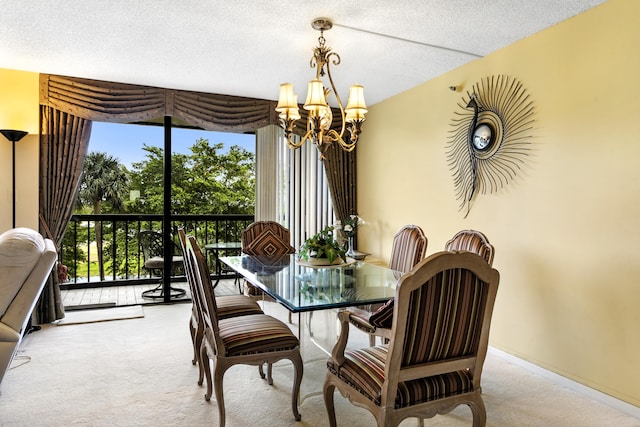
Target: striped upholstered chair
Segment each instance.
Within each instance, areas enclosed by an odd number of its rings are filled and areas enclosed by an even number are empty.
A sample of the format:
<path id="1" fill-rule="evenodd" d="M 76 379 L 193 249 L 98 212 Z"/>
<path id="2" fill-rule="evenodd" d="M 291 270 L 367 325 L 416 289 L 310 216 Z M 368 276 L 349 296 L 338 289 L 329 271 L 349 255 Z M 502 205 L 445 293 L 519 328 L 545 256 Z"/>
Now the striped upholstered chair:
<path id="1" fill-rule="evenodd" d="M 209 269 L 204 256 L 194 237 L 188 235 L 186 256 L 194 267 L 198 304 L 199 302 L 204 324 L 204 334 L 200 352 L 200 358 L 207 381 L 206 401 L 210 400 L 213 389 L 217 403 L 219 416 L 219 426 L 225 427 L 225 412 L 223 382 L 225 372 L 234 365 L 252 365 L 261 366 L 265 363 L 269 365 L 284 359 L 290 360 L 294 368 L 293 383 L 291 401 L 294 418 L 298 421 L 302 418 L 298 410 L 298 400 L 303 371 L 299 340 L 283 322 L 266 314 L 253 314 L 222 319 L 218 316 L 218 308 L 211 281 Z M 213 360 L 213 384 L 212 379 L 210 358 Z M 254 399 L 256 394 L 250 394 Z"/>
<path id="2" fill-rule="evenodd" d="M 374 415 L 378 426 L 395 426 L 408 417 L 427 418 L 450 411 L 462 403 L 468 405 L 472 411 L 474 427 L 485 426 L 486 412 L 481 393 L 481 376 L 487 349 L 491 318 L 499 281 L 499 273 L 481 257 L 471 252 L 451 252 L 443 251 L 430 256 L 401 278 L 396 289 L 391 338 L 388 344 L 345 351 L 350 325 L 348 311 L 340 312 L 341 334 L 327 364 L 328 368 L 324 385 L 324 398 L 330 425 L 335 426 L 334 392 L 336 388 L 353 403 L 367 409 Z"/>
<path id="3" fill-rule="evenodd" d="M 394 236 L 389 266 L 390 269 L 403 273 L 408 272 L 425 257 L 428 240 L 423 231 L 418 225 L 406 225 Z M 370 306 L 355 308 L 351 311 L 351 323 L 359 329 L 369 334 L 370 346 L 375 345 L 375 340 L 376 336 L 386 339 L 390 338 L 390 333 L 391 321 L 393 310 L 393 298 L 387 304 L 374 306 Z"/>
<path id="4" fill-rule="evenodd" d="M 192 311 L 189 323 L 189 327 L 194 351 L 192 364 L 197 364 L 199 368 L 199 374 L 198 385 L 202 385 L 204 377 L 204 371 L 200 362 L 200 349 L 204 333 L 204 324 L 200 306 L 197 301 L 198 291 L 197 293 L 195 274 L 196 268 L 189 259 L 184 259 L 184 268 L 192 298 Z M 216 297 L 219 318 L 227 318 L 249 314 L 261 314 L 263 312 L 257 302 L 250 298 L 242 295 L 225 295 Z M 187 244 L 185 232 L 183 228 L 178 228 L 178 235 L 183 255 L 186 253 Z M 264 379 L 264 373 L 260 365 L 260 374 Z"/>
<path id="5" fill-rule="evenodd" d="M 455 234 L 452 239 L 445 244 L 445 251 L 467 251 L 475 253 L 483 257 L 492 266 L 495 251 L 494 247 L 483 233 L 479 231 L 468 229 L 470 230 L 462 230 Z"/>

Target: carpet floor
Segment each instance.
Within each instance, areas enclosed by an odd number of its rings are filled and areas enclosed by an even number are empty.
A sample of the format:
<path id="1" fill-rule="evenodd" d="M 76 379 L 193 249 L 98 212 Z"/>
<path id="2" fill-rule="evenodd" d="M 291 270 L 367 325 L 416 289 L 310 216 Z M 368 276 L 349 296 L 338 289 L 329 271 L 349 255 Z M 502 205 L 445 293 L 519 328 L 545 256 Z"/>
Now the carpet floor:
<path id="1" fill-rule="evenodd" d="M 42 329 L 27 336 L 0 387 L 0 426 L 204 426 L 219 425 L 215 398 L 207 403 L 203 397 L 205 389 L 196 385 L 198 368 L 191 364 L 192 348 L 187 325 L 190 314 L 190 304 L 145 306 L 143 318 L 71 325 L 64 327 L 44 325 Z M 640 420 L 549 381 L 490 353 L 483 373 L 483 396 L 487 410 L 487 426 L 594 426 L 639 427 Z M 232 367 L 225 375 L 224 387 L 228 427 L 264 426 L 324 426 L 328 424 L 321 394 L 308 397 L 300 404 L 301 422 L 293 420 L 290 404 L 292 369 L 290 362 L 279 362 L 274 368 L 274 383 L 272 387 L 259 377 L 255 367 Z M 376 425 L 373 417 L 365 410 L 355 407 L 336 393 L 337 425 L 353 427 Z M 450 414 L 427 420 L 425 426 L 471 426 L 471 413 L 467 407 L 459 407 Z M 314 362 L 305 365 L 306 386 L 321 390 L 326 357 L 313 355 Z M 265 302 L 265 311 L 286 321 L 287 313 L 281 306 Z M 403 421 L 402 426 L 416 426 L 416 420 Z M 314 321 L 324 321 L 319 314 Z M 297 328 L 295 319 L 291 329 Z"/>

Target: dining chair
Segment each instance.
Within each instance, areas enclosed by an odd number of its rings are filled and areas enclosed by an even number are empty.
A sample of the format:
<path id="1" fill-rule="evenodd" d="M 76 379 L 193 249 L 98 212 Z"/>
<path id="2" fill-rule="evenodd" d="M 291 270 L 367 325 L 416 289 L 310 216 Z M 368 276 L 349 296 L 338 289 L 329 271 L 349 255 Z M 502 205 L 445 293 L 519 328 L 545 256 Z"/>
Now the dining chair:
<path id="1" fill-rule="evenodd" d="M 161 278 L 156 288 L 147 290 L 142 292 L 142 297 L 157 299 L 164 298 L 164 293 L 163 280 L 165 263 L 164 252 L 163 234 L 159 232 L 151 230 L 140 231 L 138 235 L 139 244 L 143 255 L 143 267 L 150 272 L 151 275 L 155 274 Z M 183 267 L 183 257 L 177 245 L 172 240 L 172 247 L 171 270 L 172 274 L 177 269 Z M 183 297 L 187 292 L 183 289 L 170 287 L 171 297 L 176 298 Z"/>
<path id="2" fill-rule="evenodd" d="M 404 225 L 396 234 L 393 240 L 389 268 L 404 274 L 409 271 L 425 257 L 428 240 L 421 227 L 414 225 Z M 393 299 L 390 299 L 388 303 L 371 306 L 352 308 L 350 320 L 352 324 L 359 329 L 369 334 L 369 340 L 371 346 L 375 345 L 376 336 L 385 339 L 390 338 L 391 329 L 375 326 L 387 323 L 391 320 Z M 375 325 L 371 321 L 372 315 Z"/>
<path id="3" fill-rule="evenodd" d="M 297 251 L 290 244 L 290 233 L 288 229 L 275 221 L 255 221 L 246 227 L 241 234 L 241 240 L 242 252 L 248 255 L 261 256 L 275 256 L 295 253 Z M 254 297 L 263 297 L 263 293 L 256 288 L 247 281 L 245 281 L 245 294 Z"/>
<path id="4" fill-rule="evenodd" d="M 198 296 L 204 323 L 204 334 L 199 356 L 207 379 L 206 401 L 210 400 L 213 386 L 219 414 L 219 423 L 221 427 L 225 426 L 225 410 L 223 388 L 224 373 L 233 365 L 255 365 L 260 366 L 265 363 L 270 365 L 280 360 L 287 359 L 293 363 L 294 373 L 291 401 L 294 417 L 298 422 L 301 418 L 298 408 L 298 400 L 303 371 L 299 340 L 283 322 L 265 314 L 254 314 L 221 319 L 218 315 L 218 310 L 211 282 L 209 269 L 204 256 L 194 237 L 188 235 L 186 256 L 191 258 L 192 265 L 196 267 L 194 274 Z M 210 359 L 213 360 L 213 382 L 212 384 Z"/>
<path id="5" fill-rule="evenodd" d="M 339 313 L 341 332 L 327 365 L 328 369 L 323 389 L 324 399 L 330 426 L 336 426 L 336 415 L 334 405 L 334 392 L 336 388 L 352 403 L 366 409 L 374 415 L 378 426 L 395 426 L 408 417 L 416 417 L 420 420 L 449 412 L 461 404 L 467 404 L 472 411 L 474 427 L 486 425 L 486 411 L 481 392 L 481 375 L 487 350 L 491 318 L 499 282 L 499 273 L 480 256 L 470 252 L 455 252 L 441 251 L 423 260 L 410 272 L 402 276 L 396 288 L 391 337 L 387 344 L 346 351 L 350 323 L 348 310 Z"/>
<path id="6" fill-rule="evenodd" d="M 445 245 L 445 250 L 450 251 L 468 251 L 478 254 L 486 260 L 488 264 L 492 266 L 495 250 L 493 245 L 489 241 L 485 234 L 476 230 L 469 229 L 457 232 Z"/>
<path id="7" fill-rule="evenodd" d="M 184 262 L 185 273 L 192 297 L 192 310 L 189 322 L 189 328 L 194 351 L 192 363 L 199 366 L 199 372 L 198 385 L 202 385 L 204 377 L 204 372 L 200 358 L 200 349 L 204 333 L 204 322 L 200 304 L 197 300 L 198 296 L 197 287 L 195 276 L 197 269 L 190 258 L 186 258 Z M 227 318 L 249 314 L 261 314 L 263 312 L 258 303 L 251 298 L 241 295 L 215 296 L 218 310 L 218 316 L 220 319 Z M 183 228 L 178 228 L 178 235 L 183 254 L 186 254 L 187 248 L 187 241 L 186 234 Z M 261 378 L 265 377 L 261 364 L 259 367 Z M 272 375 L 269 371 L 269 379 Z"/>

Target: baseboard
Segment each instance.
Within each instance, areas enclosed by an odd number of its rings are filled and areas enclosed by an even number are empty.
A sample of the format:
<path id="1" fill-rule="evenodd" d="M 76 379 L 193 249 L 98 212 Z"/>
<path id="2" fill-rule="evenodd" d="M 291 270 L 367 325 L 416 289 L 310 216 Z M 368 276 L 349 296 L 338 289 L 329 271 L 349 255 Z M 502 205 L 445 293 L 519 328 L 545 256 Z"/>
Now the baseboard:
<path id="1" fill-rule="evenodd" d="M 509 362 L 524 368 L 529 371 L 539 375 L 559 385 L 597 401 L 634 417 L 640 419 L 640 408 L 631 404 L 589 387 L 558 374 L 515 356 L 491 346 L 490 345 L 488 352 Z"/>

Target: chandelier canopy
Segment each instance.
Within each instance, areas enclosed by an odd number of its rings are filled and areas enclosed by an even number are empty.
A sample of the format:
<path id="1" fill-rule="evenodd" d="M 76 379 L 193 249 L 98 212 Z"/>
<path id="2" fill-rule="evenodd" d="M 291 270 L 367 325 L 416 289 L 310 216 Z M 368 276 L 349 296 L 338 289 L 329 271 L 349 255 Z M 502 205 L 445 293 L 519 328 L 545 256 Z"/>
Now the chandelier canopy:
<path id="1" fill-rule="evenodd" d="M 333 81 L 330 66 L 330 60 L 335 65 L 340 64 L 340 56 L 329 47 L 325 45 L 324 31 L 331 29 L 333 25 L 330 20 L 323 18 L 315 18 L 312 23 L 313 28 L 320 31 L 318 45 L 314 49 L 310 64 L 311 68 L 316 68 L 316 77 L 309 82 L 306 100 L 303 108 L 308 111 L 307 131 L 299 142 L 292 142 L 291 137 L 296 121 L 301 118 L 298 108 L 297 97 L 294 93 L 293 85 L 289 83 L 281 83 L 278 103 L 275 110 L 279 113 L 280 123 L 285 132 L 288 145 L 293 149 L 298 148 L 308 139 L 318 146 L 322 154 L 331 143 L 337 142 L 343 150 L 350 151 L 354 149 L 360 133 L 362 124 L 368 111 L 365 103 L 363 86 L 355 84 L 351 86 L 346 108 L 344 108 Z M 339 107 L 342 120 L 342 125 L 340 133 L 330 128 L 332 121 L 332 111 L 327 102 L 327 96 L 333 93 Z M 325 87 L 321 79 L 327 75 L 330 87 Z M 351 135 L 347 140 L 343 139 L 346 128 Z"/>

